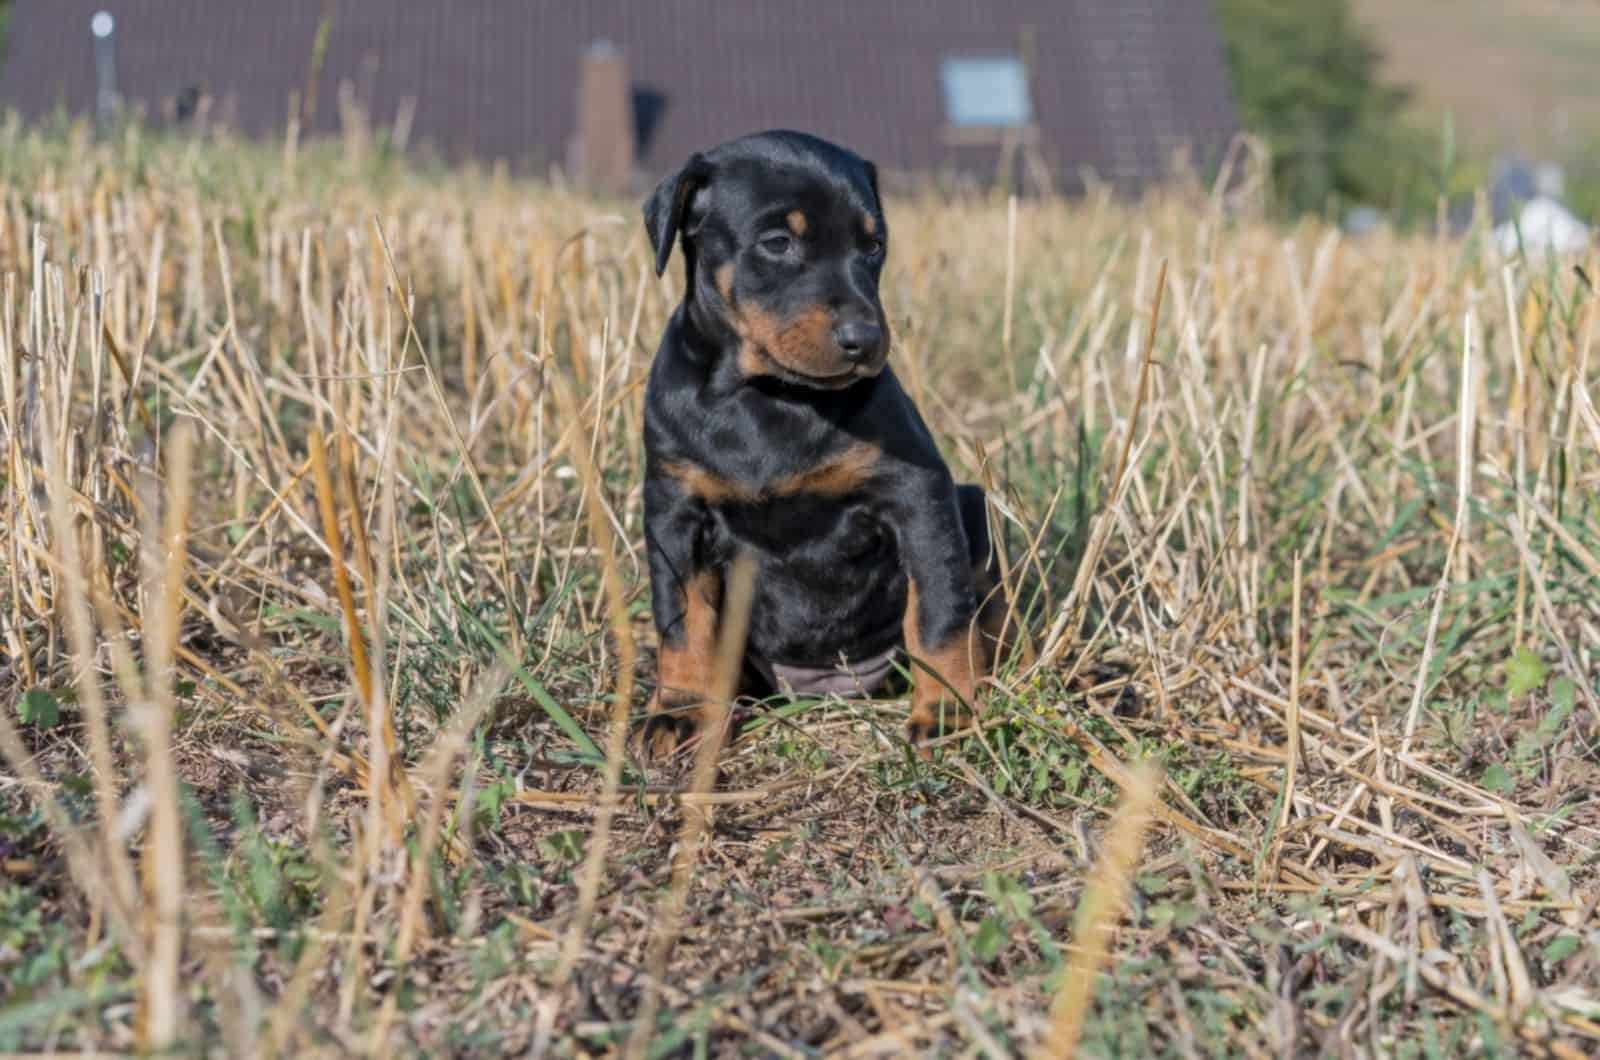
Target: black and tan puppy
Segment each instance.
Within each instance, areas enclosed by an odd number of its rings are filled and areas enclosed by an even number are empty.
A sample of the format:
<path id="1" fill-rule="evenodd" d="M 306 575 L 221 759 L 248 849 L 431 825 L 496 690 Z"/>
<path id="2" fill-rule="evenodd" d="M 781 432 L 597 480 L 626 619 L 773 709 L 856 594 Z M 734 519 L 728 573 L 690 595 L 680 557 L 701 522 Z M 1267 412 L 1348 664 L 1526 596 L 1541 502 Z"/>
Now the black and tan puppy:
<path id="1" fill-rule="evenodd" d="M 805 134 L 779 131 L 752 135 L 695 155 L 649 197 L 643 212 L 660 274 L 680 239 L 686 271 L 684 299 L 668 322 L 650 375 L 645 406 L 645 530 L 660 654 L 658 686 L 647 731 L 647 749 L 661 755 L 694 732 L 711 680 L 724 573 L 741 549 L 755 554 L 757 569 L 745 661 L 745 692 L 872 693 L 891 675 L 897 651 L 905 650 L 915 674 L 908 734 L 918 741 L 959 725 L 993 649 L 977 618 L 993 581 L 982 490 L 955 484 L 917 410 L 887 364 L 892 338 L 877 290 L 889 243 L 873 165 L 846 150 Z"/>

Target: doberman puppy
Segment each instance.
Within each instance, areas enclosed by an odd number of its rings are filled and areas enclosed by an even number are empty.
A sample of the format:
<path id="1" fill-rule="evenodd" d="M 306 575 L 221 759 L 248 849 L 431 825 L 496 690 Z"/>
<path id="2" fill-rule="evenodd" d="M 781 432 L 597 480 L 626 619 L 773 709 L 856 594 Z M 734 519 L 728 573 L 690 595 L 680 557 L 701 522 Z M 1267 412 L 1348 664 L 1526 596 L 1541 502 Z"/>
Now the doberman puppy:
<path id="1" fill-rule="evenodd" d="M 849 151 L 804 133 L 774 131 L 747 136 L 693 156 L 649 196 L 643 213 L 660 275 L 681 240 L 686 276 L 683 300 L 667 325 L 650 374 L 644 412 L 644 514 L 655 623 L 660 637 L 659 678 L 646 731 L 646 752 L 664 755 L 696 731 L 711 683 L 723 579 L 737 552 L 754 553 L 756 573 L 741 691 L 870 694 L 884 685 L 902 648 L 916 670 L 907 734 L 916 742 L 964 724 L 977 682 L 991 664 L 997 596 L 982 489 L 956 485 L 919 413 L 888 365 L 892 335 L 877 293 L 889 241 L 874 165 Z"/>

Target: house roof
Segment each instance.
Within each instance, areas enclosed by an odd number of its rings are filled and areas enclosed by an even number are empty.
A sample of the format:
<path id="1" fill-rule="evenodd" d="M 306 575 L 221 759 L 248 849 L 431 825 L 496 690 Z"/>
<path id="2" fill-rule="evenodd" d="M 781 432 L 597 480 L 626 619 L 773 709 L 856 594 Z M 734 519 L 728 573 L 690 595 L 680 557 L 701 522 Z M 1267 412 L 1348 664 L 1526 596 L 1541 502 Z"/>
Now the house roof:
<path id="1" fill-rule="evenodd" d="M 118 90 L 157 119 L 187 87 L 204 85 L 218 115 L 251 135 L 282 130 L 292 93 L 311 84 L 320 26 L 326 22 L 313 129 L 337 128 L 339 82 L 350 82 L 375 121 L 387 125 L 413 97 L 412 141 L 429 144 L 445 156 L 547 163 L 562 161 L 575 123 L 578 58 L 590 43 L 605 38 L 623 48 L 636 89 L 665 103 L 639 157 L 644 168 L 664 172 L 695 150 L 758 128 L 799 127 L 848 145 L 887 168 L 922 169 L 969 165 L 994 152 L 947 141 L 940 63 L 943 58 L 1017 52 L 1024 33 L 1031 37 L 1033 106 L 1043 160 L 1062 175 L 1089 168 L 1103 177 L 1135 180 L 1159 176 L 1182 144 L 1217 152 L 1233 130 L 1233 114 L 1210 0 L 920 0 L 910 3 L 809 0 L 804 5 L 766 0 L 543 0 L 534 4 L 504 0 L 272 0 L 15 0 L 8 57 L 0 77 L 0 102 L 35 118 L 62 106 L 75 113 L 93 112 L 95 89 L 89 17 L 102 8 L 117 17 Z"/>

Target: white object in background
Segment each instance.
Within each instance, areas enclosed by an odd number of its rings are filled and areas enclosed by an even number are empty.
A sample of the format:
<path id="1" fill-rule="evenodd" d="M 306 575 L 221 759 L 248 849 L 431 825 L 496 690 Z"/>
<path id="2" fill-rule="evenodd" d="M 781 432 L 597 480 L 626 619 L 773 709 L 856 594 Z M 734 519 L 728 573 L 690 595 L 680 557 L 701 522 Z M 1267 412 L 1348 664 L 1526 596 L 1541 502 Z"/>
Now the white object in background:
<path id="1" fill-rule="evenodd" d="M 1510 220 L 1495 228 L 1495 238 L 1502 252 L 1508 256 L 1515 255 L 1521 247 L 1530 255 L 1579 253 L 1589 246 L 1592 230 L 1555 199 L 1540 196 L 1524 204 L 1517 215 L 1515 226 Z"/>

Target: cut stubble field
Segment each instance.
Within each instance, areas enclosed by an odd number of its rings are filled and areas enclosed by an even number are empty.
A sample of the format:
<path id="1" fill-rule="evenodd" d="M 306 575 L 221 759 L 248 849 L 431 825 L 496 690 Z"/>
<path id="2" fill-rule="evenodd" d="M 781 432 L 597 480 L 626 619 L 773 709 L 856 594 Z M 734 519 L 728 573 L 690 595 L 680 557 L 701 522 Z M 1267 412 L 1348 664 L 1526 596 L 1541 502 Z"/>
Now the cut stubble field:
<path id="1" fill-rule="evenodd" d="M 1264 219 L 1257 164 L 1221 192 L 1182 177 L 1136 200 L 894 197 L 884 300 L 897 337 L 892 363 L 962 479 L 987 483 L 1012 593 L 1033 642 L 982 689 L 978 727 L 919 758 L 902 740 L 903 701 L 748 703 L 717 771 L 640 763 L 628 744 L 656 672 L 641 536 L 640 389 L 681 277 L 655 278 L 636 206 L 500 174 L 411 168 L 360 142 L 325 148 L 0 127 L 0 431 L 6 499 L 0 534 L 0 1050 L 293 1054 L 817 1056 L 1116 1056 L 1587 1056 L 1599 1048 L 1600 472 L 1594 264 L 1500 259 L 1481 225 L 1464 239 L 1381 234 L 1357 241 L 1311 222 L 1289 229 Z"/>

